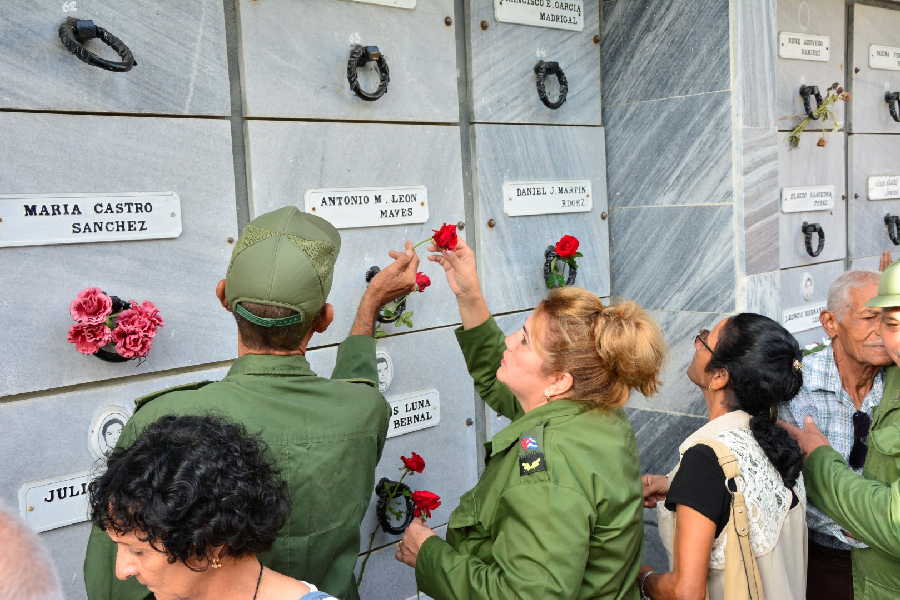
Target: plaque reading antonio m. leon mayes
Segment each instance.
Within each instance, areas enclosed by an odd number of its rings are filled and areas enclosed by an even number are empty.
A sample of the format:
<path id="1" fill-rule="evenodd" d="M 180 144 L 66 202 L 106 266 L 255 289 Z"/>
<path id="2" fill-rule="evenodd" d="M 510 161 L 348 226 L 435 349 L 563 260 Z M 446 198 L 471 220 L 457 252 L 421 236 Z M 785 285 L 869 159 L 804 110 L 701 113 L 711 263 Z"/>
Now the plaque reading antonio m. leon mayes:
<path id="1" fill-rule="evenodd" d="M 304 199 L 304 210 L 326 219 L 337 229 L 384 226 L 414 223 L 426 223 L 429 213 L 427 187 L 421 186 L 410 186 L 349 188 L 332 188 L 310 189 L 306 191 Z"/>

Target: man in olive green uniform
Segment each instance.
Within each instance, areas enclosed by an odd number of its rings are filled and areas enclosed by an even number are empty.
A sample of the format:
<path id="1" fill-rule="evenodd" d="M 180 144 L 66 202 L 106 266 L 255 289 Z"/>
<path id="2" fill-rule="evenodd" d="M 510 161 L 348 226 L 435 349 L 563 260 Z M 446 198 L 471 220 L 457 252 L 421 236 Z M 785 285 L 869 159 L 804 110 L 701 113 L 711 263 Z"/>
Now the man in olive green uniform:
<path id="1" fill-rule="evenodd" d="M 868 432 L 858 425 L 854 433 L 863 439 L 868 433 L 868 449 L 861 477 L 852 471 L 841 455 L 830 446 L 811 418 L 807 417 L 804 429 L 783 425 L 797 440 L 806 456 L 803 469 L 808 500 L 868 547 L 852 550 L 854 600 L 884 600 L 900 598 L 900 368 L 893 366 L 886 371 L 883 400 L 874 408 Z M 878 293 L 867 305 L 882 308 L 881 334 L 886 348 L 896 365 L 900 365 L 900 261 L 887 268 L 881 276 Z"/>
<path id="2" fill-rule="evenodd" d="M 216 293 L 225 308 L 234 313 L 238 328 L 238 358 L 222 381 L 190 384 L 138 399 L 134 415 L 124 429 L 118 445 L 130 445 L 145 427 L 164 415 L 214 413 L 238 421 L 265 440 L 291 491 L 292 512 L 271 552 L 262 557 L 262 562 L 274 570 L 312 583 L 345 600 L 358 598 L 352 575 L 359 546 L 359 526 L 372 493 L 374 474 L 385 440 L 390 409 L 378 389 L 373 329 L 378 307 L 414 289 L 418 260 L 409 243 L 405 252 L 391 252 L 394 262 L 372 279 L 360 303 L 351 335 L 340 345 L 331 379 L 317 377 L 303 356 L 313 334 L 325 331 L 333 319 L 334 309 L 326 300 L 331 287 L 333 267 L 340 247 L 340 235 L 327 221 L 289 206 L 261 216 L 246 226 L 233 252 L 226 279 L 219 282 Z M 149 591 L 135 580 L 116 580 L 116 548 L 104 531 L 93 528 L 85 561 L 85 582 L 90 600 L 142 600 Z"/>

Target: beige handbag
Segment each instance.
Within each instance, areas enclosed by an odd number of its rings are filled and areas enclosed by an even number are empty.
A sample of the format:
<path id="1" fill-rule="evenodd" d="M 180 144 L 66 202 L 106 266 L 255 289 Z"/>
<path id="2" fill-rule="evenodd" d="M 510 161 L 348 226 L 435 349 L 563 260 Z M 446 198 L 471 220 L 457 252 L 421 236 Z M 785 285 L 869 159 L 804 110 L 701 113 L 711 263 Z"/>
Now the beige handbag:
<path id="1" fill-rule="evenodd" d="M 750 529 L 744 497 L 740 491 L 732 491 L 727 484 L 727 480 L 740 476 L 740 469 L 736 458 L 728 447 L 719 441 L 706 439 L 699 442 L 713 449 L 723 470 L 726 481 L 726 487 L 732 495 L 731 514 L 725 529 L 727 536 L 725 554 L 724 592 L 725 600 L 765 600 L 757 563 L 752 551 L 750 541 Z"/>

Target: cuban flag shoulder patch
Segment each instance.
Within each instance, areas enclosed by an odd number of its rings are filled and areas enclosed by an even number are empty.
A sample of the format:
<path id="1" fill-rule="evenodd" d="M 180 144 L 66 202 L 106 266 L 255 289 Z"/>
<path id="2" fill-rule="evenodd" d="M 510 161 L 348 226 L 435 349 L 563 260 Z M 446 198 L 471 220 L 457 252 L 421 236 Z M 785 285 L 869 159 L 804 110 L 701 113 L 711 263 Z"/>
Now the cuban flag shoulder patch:
<path id="1" fill-rule="evenodd" d="M 537 441 L 534 437 L 526 436 L 520 439 L 521 447 L 527 451 L 532 450 L 536 450 L 540 447 Z"/>

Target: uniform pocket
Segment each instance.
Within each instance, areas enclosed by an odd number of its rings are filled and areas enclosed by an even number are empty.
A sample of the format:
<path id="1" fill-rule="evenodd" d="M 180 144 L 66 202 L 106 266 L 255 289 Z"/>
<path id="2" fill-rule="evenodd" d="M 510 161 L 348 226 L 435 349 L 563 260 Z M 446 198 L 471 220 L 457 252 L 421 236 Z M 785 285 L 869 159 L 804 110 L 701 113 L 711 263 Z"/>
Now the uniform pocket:
<path id="1" fill-rule="evenodd" d="M 896 600 L 900 592 L 900 588 L 896 587 L 888 587 L 880 583 L 868 578 L 864 580 L 864 596 L 866 600 Z"/>
<path id="2" fill-rule="evenodd" d="M 869 436 L 869 444 L 882 454 L 889 456 L 900 456 L 900 427 L 894 426 L 889 426 L 870 431 Z"/>

